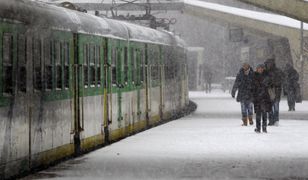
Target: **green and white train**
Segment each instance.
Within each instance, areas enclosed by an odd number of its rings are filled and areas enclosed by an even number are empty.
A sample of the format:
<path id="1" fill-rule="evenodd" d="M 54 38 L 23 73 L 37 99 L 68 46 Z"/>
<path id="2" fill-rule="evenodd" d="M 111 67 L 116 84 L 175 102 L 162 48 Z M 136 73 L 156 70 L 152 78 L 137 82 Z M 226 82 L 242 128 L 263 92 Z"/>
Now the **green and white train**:
<path id="1" fill-rule="evenodd" d="M 0 0 L 0 156 L 0 178 L 11 178 L 38 168 L 46 166 L 68 157 L 85 152 L 110 142 L 115 141 L 183 114 L 189 107 L 187 80 L 187 73 L 186 52 L 183 41 L 170 33 L 151 29 L 123 22 L 101 18 L 91 15 L 41 3 L 23 0 Z"/>

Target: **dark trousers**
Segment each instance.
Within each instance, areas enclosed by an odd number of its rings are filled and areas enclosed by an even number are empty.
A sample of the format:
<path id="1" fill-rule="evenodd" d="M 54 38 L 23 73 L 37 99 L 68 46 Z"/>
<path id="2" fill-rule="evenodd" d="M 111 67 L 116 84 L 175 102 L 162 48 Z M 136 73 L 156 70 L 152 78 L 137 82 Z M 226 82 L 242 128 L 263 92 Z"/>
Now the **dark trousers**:
<path id="1" fill-rule="evenodd" d="M 289 109 L 290 110 L 295 110 L 295 100 L 296 96 L 295 98 L 295 92 L 293 91 L 289 91 L 288 94 L 287 98 Z"/>
<path id="2" fill-rule="evenodd" d="M 279 121 L 279 102 L 281 102 L 277 100 L 275 101 L 274 102 L 272 106 L 272 111 L 269 112 L 269 124 L 273 124 L 272 125 L 277 121 Z"/>
<path id="3" fill-rule="evenodd" d="M 264 112 L 258 111 L 260 112 L 256 112 L 256 127 L 259 131 L 261 128 L 261 118 L 262 120 L 262 127 L 263 129 L 266 128 L 267 124 L 267 114 L 268 113 Z"/>

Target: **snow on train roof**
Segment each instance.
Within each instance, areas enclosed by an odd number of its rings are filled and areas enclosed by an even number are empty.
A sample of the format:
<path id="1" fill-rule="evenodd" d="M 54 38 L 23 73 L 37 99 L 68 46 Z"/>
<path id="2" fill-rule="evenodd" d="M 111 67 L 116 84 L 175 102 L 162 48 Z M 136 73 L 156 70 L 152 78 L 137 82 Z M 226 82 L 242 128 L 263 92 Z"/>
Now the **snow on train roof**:
<path id="1" fill-rule="evenodd" d="M 170 45 L 174 44 L 173 38 L 172 35 L 167 33 L 156 30 L 150 28 L 144 27 L 137 25 L 125 22 L 120 22 L 122 23 L 128 28 L 129 36 L 130 40 L 135 41 L 140 41 L 155 42 L 161 44 L 166 44 Z"/>
<path id="2" fill-rule="evenodd" d="M 299 29 L 300 27 L 300 21 L 290 18 L 285 16 L 267 13 L 262 12 L 258 12 L 250 10 L 243 9 L 212 3 L 205 2 L 197 0 L 184 0 L 185 4 L 204 8 L 222 12 L 225 13 L 236 15 L 253 19 L 270 23 Z M 308 24 L 304 22 L 304 29 L 308 31 Z"/>
<path id="3" fill-rule="evenodd" d="M 135 41 L 149 42 L 159 44 L 175 45 L 174 38 L 171 34 L 140 26 L 119 21 L 99 17 L 89 14 L 75 11 L 43 3 L 34 2 L 22 0 L 0 0 L 0 17 L 19 21 L 27 25 L 36 26 L 42 28 L 50 28 L 82 33 L 89 34 L 93 34 L 102 36 Z"/>

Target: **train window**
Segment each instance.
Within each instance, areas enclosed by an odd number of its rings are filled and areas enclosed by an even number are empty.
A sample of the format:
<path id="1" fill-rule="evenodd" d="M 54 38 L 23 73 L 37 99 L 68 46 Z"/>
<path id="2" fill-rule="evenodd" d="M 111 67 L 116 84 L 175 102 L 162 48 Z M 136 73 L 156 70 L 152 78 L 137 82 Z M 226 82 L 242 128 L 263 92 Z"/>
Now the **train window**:
<path id="1" fill-rule="evenodd" d="M 90 73 L 89 71 L 90 79 L 90 87 L 95 87 L 96 83 L 95 68 L 96 70 L 95 66 L 96 62 L 95 63 L 96 59 L 96 50 L 95 45 L 91 45 L 88 47 L 90 47 L 89 51 L 90 49 L 89 65 L 89 69 Z"/>
<path id="2" fill-rule="evenodd" d="M 140 53 L 140 83 L 141 85 L 144 81 L 144 74 L 145 62 L 145 58 L 144 53 L 142 50 Z"/>
<path id="3" fill-rule="evenodd" d="M 38 40 L 34 40 L 33 45 L 33 66 L 34 74 L 33 72 L 34 84 L 34 90 L 39 91 L 43 90 L 42 89 L 42 84 L 41 73 L 42 75 L 41 66 L 41 42 Z"/>
<path id="4" fill-rule="evenodd" d="M 100 87 L 101 85 L 101 51 L 100 46 L 96 46 L 96 52 L 95 50 L 96 54 L 95 58 L 96 66 L 96 75 L 97 73 L 96 77 L 97 87 Z"/>
<path id="5" fill-rule="evenodd" d="M 63 53 L 62 56 L 64 63 L 64 87 L 66 90 L 69 89 L 69 66 L 70 62 L 68 61 L 70 61 L 69 52 L 69 44 L 67 42 L 63 42 L 65 43 L 62 43 L 62 50 L 61 52 Z"/>
<path id="6" fill-rule="evenodd" d="M 2 73 L 3 79 L 3 92 L 5 96 L 9 96 L 12 95 L 13 91 L 13 73 L 12 69 L 13 63 L 13 56 L 12 52 L 13 48 L 13 37 L 12 35 L 8 33 L 4 33 L 3 36 L 3 75 Z"/>
<path id="7" fill-rule="evenodd" d="M 165 69 L 165 73 L 166 79 L 170 80 L 170 78 L 171 80 L 173 75 L 172 68 L 173 70 L 172 66 L 168 65 L 170 66 L 166 66 Z"/>
<path id="8" fill-rule="evenodd" d="M 124 81 L 127 85 L 128 81 L 128 74 L 129 70 L 128 63 L 128 49 L 126 46 L 124 49 Z"/>
<path id="9" fill-rule="evenodd" d="M 84 82 L 84 87 L 87 88 L 89 87 L 89 76 L 88 72 L 89 74 L 88 68 L 89 52 L 89 48 L 88 44 L 85 44 L 84 47 L 84 52 L 83 50 L 84 55 L 83 64 Z"/>
<path id="10" fill-rule="evenodd" d="M 62 88 L 62 64 L 61 60 L 62 62 L 61 53 L 61 49 L 60 45 L 61 46 L 60 42 L 56 41 L 54 44 L 54 53 L 56 72 L 56 78 L 55 76 L 56 82 L 55 80 L 56 88 L 57 90 L 61 90 Z"/>
<path id="11" fill-rule="evenodd" d="M 136 64 L 135 53 L 135 49 L 133 48 L 131 48 L 130 58 L 131 56 L 130 60 L 131 58 L 131 69 L 132 77 L 131 75 L 132 79 L 132 81 L 134 84 L 136 77 L 135 73 L 136 69 Z"/>
<path id="12" fill-rule="evenodd" d="M 118 48 L 117 49 L 117 59 L 116 64 L 117 62 L 116 66 L 118 69 L 119 70 L 117 74 L 118 75 L 117 79 L 117 83 L 120 84 L 121 84 L 122 80 L 122 74 L 123 70 L 122 61 L 122 49 Z"/>
<path id="13" fill-rule="evenodd" d="M 52 62 L 53 42 L 47 39 L 46 38 L 44 45 L 44 57 L 45 67 L 44 65 L 45 71 L 44 69 L 45 75 L 44 77 L 45 81 L 45 90 L 48 91 L 52 90 L 53 85 L 52 76 Z"/>
<path id="14" fill-rule="evenodd" d="M 159 66 L 155 65 L 151 67 L 151 76 L 152 80 L 158 80 L 159 78 Z"/>
<path id="15" fill-rule="evenodd" d="M 18 50 L 17 48 L 18 54 L 18 73 L 17 77 L 18 79 L 17 81 L 18 91 L 21 92 L 25 93 L 26 91 L 27 74 L 26 69 L 26 39 L 24 35 L 19 35 L 18 38 Z"/>
<path id="16" fill-rule="evenodd" d="M 117 73 L 116 68 L 117 54 L 117 50 L 114 48 L 112 48 L 112 57 L 111 62 L 112 60 L 111 64 L 112 72 L 112 84 L 115 85 L 117 84 Z"/>

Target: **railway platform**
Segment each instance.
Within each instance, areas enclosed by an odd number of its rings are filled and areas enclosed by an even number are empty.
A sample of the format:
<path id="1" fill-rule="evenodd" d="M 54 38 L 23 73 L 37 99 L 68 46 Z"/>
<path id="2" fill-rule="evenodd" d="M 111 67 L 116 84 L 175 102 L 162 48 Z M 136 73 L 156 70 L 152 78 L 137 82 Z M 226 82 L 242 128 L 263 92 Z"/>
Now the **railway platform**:
<path id="1" fill-rule="evenodd" d="M 308 116 L 307 101 L 296 105 L 296 112 L 288 112 L 286 99 L 280 103 L 281 114 L 280 125 L 268 127 L 268 133 L 262 133 L 258 134 L 254 132 L 254 126 L 242 127 L 240 117 L 240 105 L 228 95 L 218 91 L 208 95 L 203 92 L 190 92 L 190 98 L 199 105 L 196 112 L 188 116 L 148 130 L 77 158 L 66 161 L 55 166 L 24 178 L 25 179 L 127 179 L 141 180 L 152 179 L 249 179 L 308 179 Z"/>

